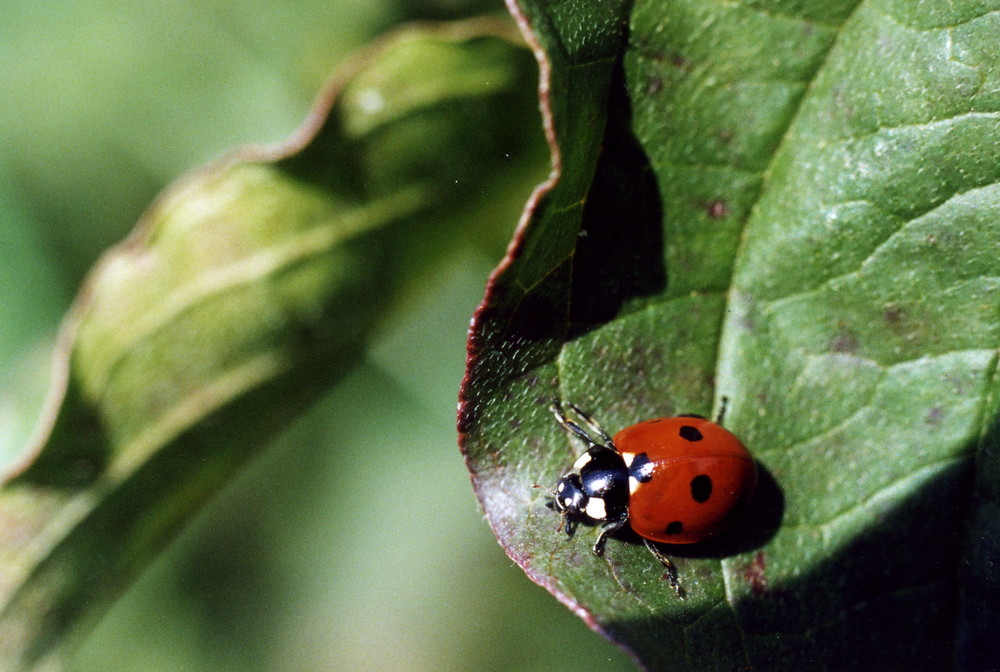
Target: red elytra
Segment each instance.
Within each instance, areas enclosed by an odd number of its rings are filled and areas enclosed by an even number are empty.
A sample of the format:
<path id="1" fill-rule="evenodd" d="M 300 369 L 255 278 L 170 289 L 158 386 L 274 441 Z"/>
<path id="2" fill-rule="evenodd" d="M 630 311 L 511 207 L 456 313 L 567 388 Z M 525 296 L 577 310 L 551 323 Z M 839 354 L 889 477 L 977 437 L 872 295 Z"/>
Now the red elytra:
<path id="1" fill-rule="evenodd" d="M 712 421 L 698 417 L 681 416 L 652 419 L 623 429 L 614 436 L 613 443 L 630 469 L 629 524 L 638 535 L 654 541 L 673 544 L 688 544 L 702 541 L 727 528 L 752 495 L 757 483 L 757 467 L 749 452 L 736 436 Z"/>

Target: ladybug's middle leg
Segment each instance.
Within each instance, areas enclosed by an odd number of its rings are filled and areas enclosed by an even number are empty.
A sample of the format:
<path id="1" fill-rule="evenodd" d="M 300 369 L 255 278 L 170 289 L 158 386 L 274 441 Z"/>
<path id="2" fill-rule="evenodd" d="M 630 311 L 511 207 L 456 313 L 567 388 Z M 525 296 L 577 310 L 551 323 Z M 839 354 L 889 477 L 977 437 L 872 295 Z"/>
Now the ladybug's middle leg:
<path id="1" fill-rule="evenodd" d="M 628 514 L 626 512 L 617 518 L 610 521 L 603 525 L 593 548 L 593 553 L 598 556 L 602 556 L 604 551 L 605 544 L 607 537 L 623 527 L 628 521 Z"/>

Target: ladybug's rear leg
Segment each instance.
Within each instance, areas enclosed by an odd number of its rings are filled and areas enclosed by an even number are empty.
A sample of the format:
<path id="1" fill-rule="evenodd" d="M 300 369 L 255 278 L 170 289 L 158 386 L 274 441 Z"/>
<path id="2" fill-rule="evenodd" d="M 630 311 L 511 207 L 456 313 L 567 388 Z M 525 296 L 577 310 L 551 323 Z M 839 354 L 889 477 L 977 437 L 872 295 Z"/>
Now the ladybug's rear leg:
<path id="1" fill-rule="evenodd" d="M 676 567 L 668 556 L 660 550 L 650 539 L 642 538 L 647 548 L 662 564 L 666 570 L 664 577 L 670 582 L 671 586 L 680 598 L 686 599 L 686 592 L 680 584 L 677 575 Z"/>

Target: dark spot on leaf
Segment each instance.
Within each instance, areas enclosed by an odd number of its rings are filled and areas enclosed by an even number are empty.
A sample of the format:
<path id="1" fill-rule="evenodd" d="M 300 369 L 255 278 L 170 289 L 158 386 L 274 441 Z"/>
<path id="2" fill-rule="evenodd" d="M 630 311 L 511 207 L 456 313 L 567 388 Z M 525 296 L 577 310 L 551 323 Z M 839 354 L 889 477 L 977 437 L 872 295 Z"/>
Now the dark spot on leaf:
<path id="1" fill-rule="evenodd" d="M 925 419 L 928 425 L 939 425 L 944 415 L 944 409 L 940 406 L 934 406 L 928 413 Z"/>
<path id="2" fill-rule="evenodd" d="M 664 531 L 666 535 L 677 535 L 683 533 L 683 525 L 681 521 L 673 521 L 667 525 Z"/>
<path id="3" fill-rule="evenodd" d="M 706 209 L 710 218 L 715 219 L 720 219 L 725 217 L 729 212 L 727 204 L 724 200 L 718 199 L 708 203 Z"/>
<path id="4" fill-rule="evenodd" d="M 838 353 L 853 354 L 858 350 L 859 344 L 855 336 L 849 332 L 842 332 L 834 336 L 830 343 L 830 350 Z"/>
<path id="5" fill-rule="evenodd" d="M 888 325 L 894 326 L 900 323 L 904 315 L 902 309 L 898 306 L 894 304 L 887 304 L 883 311 L 883 318 Z"/>
<path id="6" fill-rule="evenodd" d="M 685 440 L 693 442 L 699 441 L 703 439 L 702 433 L 695 427 L 688 425 L 683 425 L 679 431 L 679 435 Z"/>
<path id="7" fill-rule="evenodd" d="M 701 503 L 707 502 L 710 498 L 712 493 L 713 485 L 711 478 L 708 475 L 702 474 L 693 478 L 690 483 L 691 496 L 696 502 Z"/>
<path id="8" fill-rule="evenodd" d="M 758 596 L 764 594 L 767 589 L 766 566 L 766 557 L 763 551 L 759 551 L 751 562 L 744 568 L 743 575 L 744 579 L 749 585 L 752 593 Z"/>
<path id="9" fill-rule="evenodd" d="M 882 317 L 885 323 L 893 333 L 903 336 L 912 328 L 908 323 L 906 311 L 901 307 L 893 303 L 889 303 L 884 306 Z"/>
<path id="10" fill-rule="evenodd" d="M 685 68 L 690 65 L 690 61 L 680 54 L 673 54 L 670 59 L 670 63 L 675 67 L 680 68 Z"/>
<path id="11" fill-rule="evenodd" d="M 944 380 L 951 384 L 954 394 L 958 396 L 964 396 L 966 393 L 966 381 L 961 376 L 957 376 L 952 374 L 944 375 Z"/>

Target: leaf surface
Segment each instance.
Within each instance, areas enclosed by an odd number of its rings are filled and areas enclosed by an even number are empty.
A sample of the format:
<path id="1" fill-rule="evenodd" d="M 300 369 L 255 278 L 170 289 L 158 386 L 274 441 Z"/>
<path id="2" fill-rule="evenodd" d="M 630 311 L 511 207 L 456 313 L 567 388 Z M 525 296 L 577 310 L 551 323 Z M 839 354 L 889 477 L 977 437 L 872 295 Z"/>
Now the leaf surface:
<path id="1" fill-rule="evenodd" d="M 510 253 L 494 274 L 475 322 L 460 416 L 463 446 L 481 500 L 500 542 L 528 574 L 651 670 L 902 668 L 935 670 L 995 661 L 1000 586 L 988 569 L 997 558 L 997 349 L 1000 342 L 1000 161 L 1000 53 L 995 48 L 1000 2 L 953 2 L 748 0 L 736 3 L 672 0 L 621 5 L 620 21 L 599 21 L 576 3 L 512 2 L 552 72 L 550 113 L 559 174 L 531 204 Z M 559 521 L 534 483 L 553 484 L 582 449 L 559 429 L 546 408 L 553 397 L 573 400 L 613 432 L 649 417 L 687 413 L 710 415 L 728 398 L 727 426 L 746 441 L 764 476 L 751 508 L 736 529 L 707 543 L 673 549 L 689 599 L 680 602 L 661 580 L 661 569 L 633 537 L 610 543 L 603 560 L 589 554 L 595 532 L 583 527 L 571 541 L 553 531 Z M 604 46 L 601 78 L 587 79 L 567 34 Z"/>

